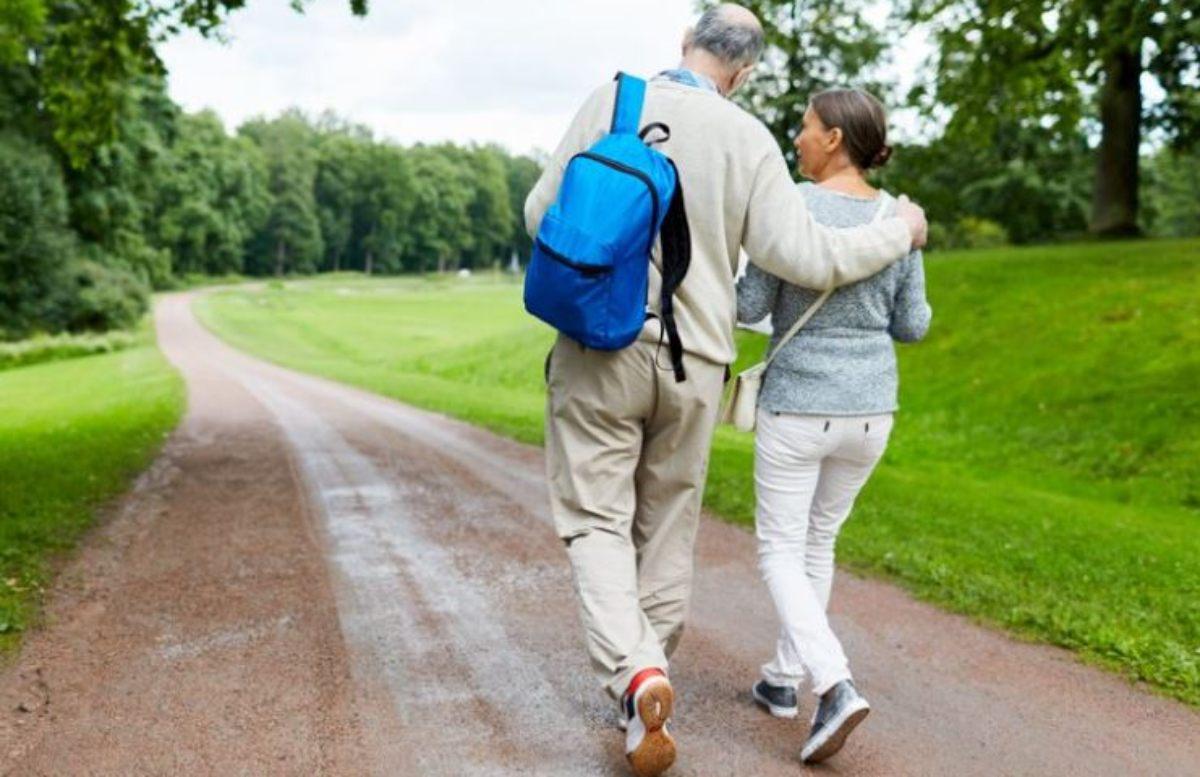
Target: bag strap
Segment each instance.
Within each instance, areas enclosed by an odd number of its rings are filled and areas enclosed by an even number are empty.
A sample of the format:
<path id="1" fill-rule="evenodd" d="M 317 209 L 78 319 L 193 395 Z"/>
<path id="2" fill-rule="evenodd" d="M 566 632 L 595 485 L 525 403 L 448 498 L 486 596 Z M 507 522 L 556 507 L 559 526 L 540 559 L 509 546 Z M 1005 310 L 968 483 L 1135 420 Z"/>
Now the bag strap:
<path id="1" fill-rule="evenodd" d="M 836 289 L 831 288 L 824 291 L 804 312 L 781 339 L 764 362 L 764 369 L 768 367 L 785 346 L 820 309 Z M 891 196 L 881 189 L 879 197 L 880 203 L 869 224 L 873 224 L 881 220 L 891 201 Z"/>
<path id="2" fill-rule="evenodd" d="M 826 289 L 805 311 L 781 339 L 764 362 L 764 369 L 770 365 L 783 348 L 815 314 L 832 294 L 835 289 Z"/>
<path id="3" fill-rule="evenodd" d="M 686 381 L 686 374 L 683 365 L 683 345 L 677 329 L 674 311 L 674 294 L 688 272 L 691 260 L 691 240 L 680 176 L 674 162 L 668 159 L 675 174 L 675 189 L 661 227 L 660 236 L 662 253 L 661 318 L 668 342 L 672 366 L 676 383 Z"/>
<path id="4" fill-rule="evenodd" d="M 641 117 L 647 83 L 642 79 L 622 72 L 616 74 L 617 87 L 610 133 L 618 133 L 637 134 Z"/>

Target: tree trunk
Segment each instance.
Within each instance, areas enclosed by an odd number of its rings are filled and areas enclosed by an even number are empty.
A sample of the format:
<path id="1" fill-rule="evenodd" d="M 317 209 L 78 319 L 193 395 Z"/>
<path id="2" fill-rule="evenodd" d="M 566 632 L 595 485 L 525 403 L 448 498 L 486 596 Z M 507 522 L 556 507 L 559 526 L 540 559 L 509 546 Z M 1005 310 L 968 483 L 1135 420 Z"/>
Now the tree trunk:
<path id="1" fill-rule="evenodd" d="M 1121 49 L 1111 54 L 1104 64 L 1105 78 L 1100 94 L 1101 141 L 1097 154 L 1091 232 L 1101 236 L 1131 236 L 1139 234 L 1137 221 L 1138 207 L 1139 153 L 1142 107 L 1140 84 L 1141 66 L 1141 43 L 1130 49 Z"/>
<path id="2" fill-rule="evenodd" d="M 373 267 L 373 255 L 371 251 L 367 251 L 365 255 L 365 265 L 364 270 L 366 275 L 371 275 Z"/>
<path id="3" fill-rule="evenodd" d="M 283 276 L 286 263 L 286 246 L 283 240 L 279 240 L 277 244 L 275 274 L 278 278 Z"/>
<path id="4" fill-rule="evenodd" d="M 439 255 L 438 260 L 437 272 L 440 274 L 446 272 L 446 257 Z"/>

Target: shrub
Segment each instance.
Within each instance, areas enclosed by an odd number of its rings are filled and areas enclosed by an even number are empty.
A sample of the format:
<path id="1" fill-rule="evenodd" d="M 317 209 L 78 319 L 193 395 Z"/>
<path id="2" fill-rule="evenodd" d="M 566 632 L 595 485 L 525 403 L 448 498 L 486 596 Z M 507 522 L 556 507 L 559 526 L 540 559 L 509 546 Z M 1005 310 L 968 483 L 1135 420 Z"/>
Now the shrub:
<path id="1" fill-rule="evenodd" d="M 957 226 L 962 248 L 990 248 L 1006 245 L 1010 242 L 1008 232 L 1001 224 L 988 219 L 966 216 L 959 219 Z"/>
<path id="2" fill-rule="evenodd" d="M 929 225 L 929 244 L 933 249 L 992 248 L 1009 244 L 1009 236 L 1006 229 L 997 222 L 982 218 L 965 216 L 949 226 L 936 222 Z"/>
<path id="3" fill-rule="evenodd" d="M 114 331 L 103 334 L 88 333 L 80 334 L 39 335 L 28 339 L 9 343 L 0 343 L 0 370 L 102 353 L 111 353 L 144 342 L 145 337 L 133 331 Z"/>
<path id="4" fill-rule="evenodd" d="M 57 272 L 73 251 L 73 241 L 66 225 L 67 211 L 65 190 L 59 168 L 45 150 L 33 143 L 13 134 L 0 134 L 0 230 L 0 337 L 19 337 L 36 328 L 45 328 L 45 301 L 55 288 Z"/>
<path id="5" fill-rule="evenodd" d="M 53 294 L 51 318 L 61 328 L 76 332 L 88 331 L 101 332 L 113 329 L 126 329 L 136 324 L 149 308 L 149 290 L 145 283 L 127 269 L 106 266 L 90 260 L 74 260 L 64 271 Z"/>

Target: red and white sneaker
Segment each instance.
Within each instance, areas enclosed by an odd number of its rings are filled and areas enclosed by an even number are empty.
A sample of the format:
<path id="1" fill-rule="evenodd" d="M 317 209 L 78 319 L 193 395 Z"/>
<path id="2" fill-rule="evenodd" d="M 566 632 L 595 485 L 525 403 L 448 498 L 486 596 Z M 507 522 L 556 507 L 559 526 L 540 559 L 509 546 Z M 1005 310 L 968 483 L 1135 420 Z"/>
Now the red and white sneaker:
<path id="1" fill-rule="evenodd" d="M 672 688 L 663 671 L 656 668 L 642 670 L 634 677 L 624 695 L 623 704 L 626 721 L 626 756 L 636 777 L 656 777 L 666 771 L 674 763 L 676 756 L 676 743 L 666 730 L 666 724 L 672 714 L 674 697 Z"/>

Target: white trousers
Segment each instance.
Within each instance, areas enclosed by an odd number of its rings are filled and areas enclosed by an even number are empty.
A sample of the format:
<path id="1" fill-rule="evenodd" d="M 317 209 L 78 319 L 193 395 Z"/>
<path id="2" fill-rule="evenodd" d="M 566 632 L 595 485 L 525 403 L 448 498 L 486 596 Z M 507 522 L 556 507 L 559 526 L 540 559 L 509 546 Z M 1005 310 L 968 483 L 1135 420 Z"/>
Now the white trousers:
<path id="1" fill-rule="evenodd" d="M 762 667 L 762 678 L 773 685 L 798 687 L 807 673 L 818 696 L 851 675 L 843 649 L 826 617 L 834 570 L 834 546 L 838 532 L 849 515 L 855 500 L 883 453 L 893 424 L 892 414 L 847 417 L 777 414 L 759 410 L 755 450 L 756 528 L 760 569 L 776 608 L 781 625 L 774 658 Z"/>

